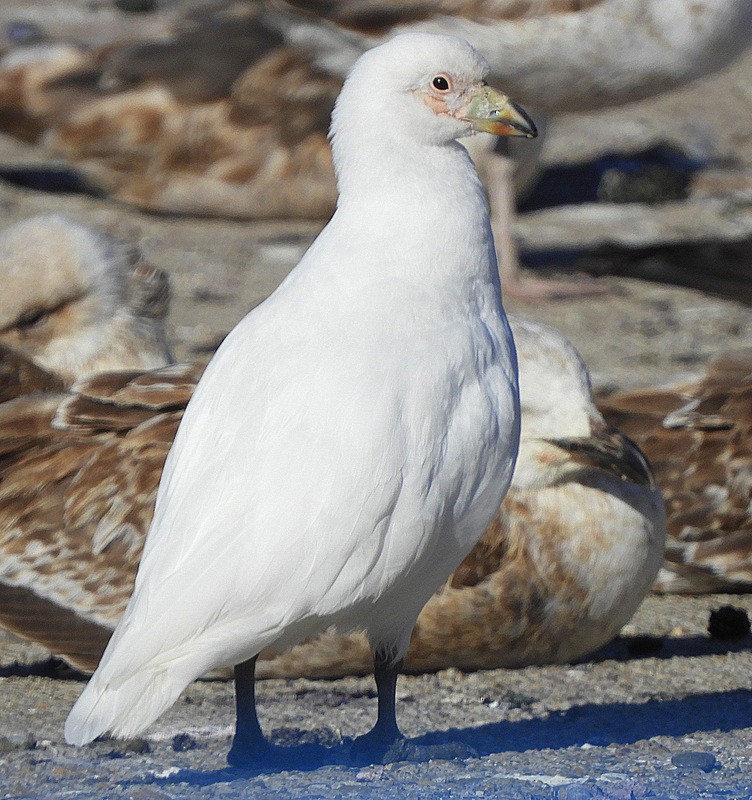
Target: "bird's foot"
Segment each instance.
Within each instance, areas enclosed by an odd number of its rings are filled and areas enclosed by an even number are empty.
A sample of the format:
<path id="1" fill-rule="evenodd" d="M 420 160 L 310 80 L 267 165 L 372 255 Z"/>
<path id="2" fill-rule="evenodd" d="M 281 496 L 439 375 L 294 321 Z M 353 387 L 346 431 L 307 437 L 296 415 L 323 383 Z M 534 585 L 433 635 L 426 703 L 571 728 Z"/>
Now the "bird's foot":
<path id="1" fill-rule="evenodd" d="M 459 760 L 478 757 L 478 753 L 473 748 L 458 742 L 450 742 L 439 744 L 420 744 L 407 740 L 401 733 L 395 736 L 385 737 L 378 731 L 372 731 L 352 741 L 349 751 L 349 761 L 356 766 L 362 766 L 370 764 L 387 764 L 403 761 L 416 762 L 425 762 L 436 759 L 447 760 Z"/>
<path id="2" fill-rule="evenodd" d="M 248 741 L 239 740 L 237 735 L 227 756 L 227 762 L 232 768 L 253 772 L 314 769 L 331 761 L 331 753 L 327 748 L 316 744 L 305 744 L 281 747 L 273 744 L 264 739 Z"/>
<path id="3" fill-rule="evenodd" d="M 525 275 L 517 274 L 503 279 L 502 287 L 504 296 L 522 301 L 539 300 L 557 300 L 581 297 L 601 296 L 611 293 L 611 288 L 595 279 L 584 277 L 579 277 L 568 280 L 559 280 L 540 278 Z"/>
<path id="4" fill-rule="evenodd" d="M 386 733 L 376 727 L 367 733 L 351 741 L 348 754 L 350 760 L 354 765 L 383 764 L 403 760 L 400 756 L 407 742 L 404 736 L 398 731 Z"/>
<path id="5" fill-rule="evenodd" d="M 249 738 L 236 735 L 227 756 L 227 763 L 232 767 L 242 769 L 257 769 L 278 757 L 278 748 L 262 738 L 255 737 Z"/>

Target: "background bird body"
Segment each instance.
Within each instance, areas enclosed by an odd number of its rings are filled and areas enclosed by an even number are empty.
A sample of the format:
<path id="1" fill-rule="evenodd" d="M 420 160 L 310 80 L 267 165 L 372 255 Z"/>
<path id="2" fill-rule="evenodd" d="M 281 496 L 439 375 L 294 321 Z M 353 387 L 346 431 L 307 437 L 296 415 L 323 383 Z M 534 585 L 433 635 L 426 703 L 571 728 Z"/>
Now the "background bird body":
<path id="1" fill-rule="evenodd" d="M 720 354 L 709 363 L 698 379 L 664 387 L 627 389 L 602 397 L 599 402 L 606 417 L 627 431 L 645 450 L 661 476 L 667 507 L 669 536 L 665 562 L 655 584 L 658 591 L 688 593 L 747 591 L 752 583 L 752 504 L 752 350 L 748 348 Z"/>
<path id="2" fill-rule="evenodd" d="M 451 141 L 471 125 L 434 112 L 419 94 L 440 65 L 459 85 L 480 86 L 485 64 L 470 47 L 447 37 L 403 36 L 358 62 L 340 98 L 333 124 L 334 160 L 341 172 L 341 195 L 336 215 L 288 279 L 228 336 L 205 373 L 187 409 L 168 461 L 132 598 L 97 671 L 67 720 L 66 738 L 82 744 L 107 730 L 126 736 L 138 732 L 170 705 L 190 680 L 214 667 L 240 664 L 273 643 L 285 647 L 331 624 L 366 628 L 372 648 L 400 661 L 421 606 L 472 546 L 496 510 L 511 479 L 519 429 L 515 354 L 501 302 L 487 207 L 466 150 Z"/>
<path id="3" fill-rule="evenodd" d="M 588 655 L 611 640 L 639 606 L 661 566 L 665 537 L 665 514 L 661 494 L 652 481 L 650 469 L 633 446 L 605 424 L 591 397 L 588 372 L 572 345 L 555 329 L 516 315 L 510 318 L 519 354 L 522 427 L 519 454 L 509 493 L 479 543 L 424 607 L 414 629 L 405 663 L 406 671 L 422 672 L 446 668 L 479 669 L 568 662 Z M 283 653 L 275 648 L 262 655 L 257 666 L 258 677 L 333 677 L 370 671 L 369 650 L 363 637 L 356 634 L 344 637 L 330 630 Z M 583 444 L 579 454 L 564 449 L 566 442 Z"/>
<path id="4" fill-rule="evenodd" d="M 749 43 L 748 26 L 752 24 L 752 8 L 744 1 L 712 0 L 705 2 L 651 2 L 626 0 L 621 2 L 600 2 L 581 12 L 560 14 L 520 21 L 510 31 L 510 42 L 529 54 L 529 62 L 514 64 L 512 82 L 534 107 L 548 112 L 581 111 L 628 102 L 668 90 L 722 67 L 735 58 Z M 502 31 L 494 50 L 499 60 L 491 66 L 495 71 L 510 70 Z M 549 74 L 542 81 L 542 64 L 558 64 L 561 79 Z M 492 35 L 477 24 L 476 30 L 481 38 Z M 464 21 L 458 19 L 455 24 L 462 30 Z"/>
<path id="5" fill-rule="evenodd" d="M 638 608 L 660 567 L 665 540 L 665 517 L 661 495 L 643 458 L 616 430 L 607 428 L 591 397 L 589 375 L 576 350 L 557 330 L 515 315 L 513 329 L 519 353 L 522 417 L 520 449 L 511 487 L 503 505 L 485 533 L 482 542 L 425 609 L 413 639 L 414 648 L 407 668 L 423 669 L 429 662 L 428 654 L 436 644 L 428 631 L 442 631 L 442 621 L 452 632 L 460 665 L 471 669 L 499 665 L 515 667 L 533 663 L 558 663 L 580 658 L 610 641 Z M 490 626 L 475 625 L 473 603 L 495 605 L 494 619 L 511 620 L 503 635 L 494 636 Z"/>
<path id="6" fill-rule="evenodd" d="M 4 512 L 0 528 L 2 556 L 0 571 L 0 622 L 4 627 L 45 645 L 52 653 L 63 653 L 73 664 L 95 666 L 129 598 L 146 531 L 152 518 L 157 485 L 182 412 L 201 370 L 196 365 L 178 365 L 147 373 L 118 371 L 77 382 L 69 393 L 63 392 L 63 383 L 53 375 L 46 385 L 37 381 L 23 394 L 0 404 L 0 460 L 2 467 L 0 502 Z M 4 366 L 15 353 L 1 350 Z"/>
<path id="7" fill-rule="evenodd" d="M 334 4 L 298 2 L 280 3 L 289 13 L 267 16 L 281 27 L 289 41 L 312 50 L 320 66 L 336 74 L 343 74 L 361 51 L 407 29 L 461 36 L 488 55 L 492 75 L 503 82 L 511 94 L 538 111 L 549 113 L 581 111 L 628 102 L 663 92 L 727 65 L 749 45 L 752 8 L 746 0 L 597 0 L 585 3 L 562 3 L 552 0 L 536 3 L 481 3 L 425 4 L 394 7 L 375 24 L 379 4 L 359 1 Z"/>

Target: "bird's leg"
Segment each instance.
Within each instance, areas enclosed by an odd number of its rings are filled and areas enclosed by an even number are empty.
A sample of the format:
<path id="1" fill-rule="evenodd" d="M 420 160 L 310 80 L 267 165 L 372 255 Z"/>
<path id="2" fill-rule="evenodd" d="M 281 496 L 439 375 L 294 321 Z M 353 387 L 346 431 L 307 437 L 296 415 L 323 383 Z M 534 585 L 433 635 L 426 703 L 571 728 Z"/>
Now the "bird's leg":
<path id="1" fill-rule="evenodd" d="M 403 663 L 402 658 L 395 661 L 387 650 L 377 650 L 374 654 L 374 673 L 378 698 L 377 722 L 369 733 L 357 738 L 353 744 L 354 754 L 358 760 L 383 761 L 390 750 L 405 739 L 399 728 L 396 719 L 396 687 L 398 675 Z"/>
<path id="2" fill-rule="evenodd" d="M 516 213 L 514 175 L 514 165 L 513 160 L 493 151 L 485 161 L 484 168 L 488 189 L 492 225 L 497 252 L 503 295 L 520 300 L 548 300 L 608 293 L 608 288 L 595 280 L 587 278 L 564 280 L 555 280 L 534 277 L 522 271 L 517 243 L 513 235 L 513 224 Z"/>
<path id="3" fill-rule="evenodd" d="M 397 724 L 396 717 L 396 686 L 399 672 L 403 663 L 403 659 L 393 662 L 385 652 L 378 652 L 374 658 L 374 673 L 377 690 L 377 721 L 371 733 L 378 733 L 377 739 L 387 742 L 392 743 L 404 737 Z"/>
<path id="4" fill-rule="evenodd" d="M 228 763 L 233 767 L 249 770 L 308 769 L 316 768 L 328 762 L 330 756 L 326 748 L 321 745 L 313 743 L 302 744 L 292 747 L 281 747 L 268 742 L 263 735 L 257 715 L 255 699 L 255 674 L 256 656 L 235 666 L 236 727 L 232 745 L 227 757 Z"/>
<path id="5" fill-rule="evenodd" d="M 372 763 L 388 763 L 398 761 L 427 761 L 433 759 L 460 759 L 479 756 L 473 748 L 458 742 L 449 742 L 438 744 L 418 744 L 407 740 L 399 729 L 396 719 L 396 686 L 398 675 L 403 663 L 402 659 L 394 661 L 388 652 L 378 650 L 374 655 L 374 671 L 378 695 L 378 710 L 376 723 L 369 733 L 357 738 L 352 745 L 349 758 L 357 764 Z"/>
<path id="6" fill-rule="evenodd" d="M 264 737 L 257 715 L 255 699 L 255 672 L 256 656 L 235 666 L 236 727 L 232 745 L 227 757 L 228 763 L 236 767 L 250 767 L 267 758 L 275 749 Z"/>

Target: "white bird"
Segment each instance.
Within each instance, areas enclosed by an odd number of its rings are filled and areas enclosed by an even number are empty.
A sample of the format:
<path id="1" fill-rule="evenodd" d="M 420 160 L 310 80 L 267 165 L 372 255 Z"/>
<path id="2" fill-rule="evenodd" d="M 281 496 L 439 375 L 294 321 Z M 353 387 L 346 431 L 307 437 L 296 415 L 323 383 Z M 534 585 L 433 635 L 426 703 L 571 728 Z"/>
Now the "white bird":
<path id="1" fill-rule="evenodd" d="M 254 764 L 274 754 L 257 721 L 254 693 L 254 661 L 263 647 L 287 647 L 329 626 L 365 629 L 374 655 L 379 715 L 372 731 L 357 741 L 357 750 L 379 758 L 402 739 L 395 717 L 396 676 L 422 606 L 478 540 L 496 511 L 511 480 L 519 436 L 517 373 L 513 341 L 503 310 L 486 199 L 468 153 L 456 140 L 476 130 L 533 137 L 533 123 L 507 97 L 485 85 L 488 64 L 470 45 L 453 37 L 413 34 L 401 36 L 359 58 L 339 95 L 330 131 L 340 194 L 335 215 L 294 270 L 269 299 L 249 314 L 229 335 L 206 370 L 188 407 L 167 461 L 132 598 L 92 678 L 68 717 L 64 733 L 70 743 L 83 744 L 106 732 L 125 737 L 138 733 L 170 706 L 189 682 L 212 668 L 235 665 L 237 721 L 230 764 Z"/>

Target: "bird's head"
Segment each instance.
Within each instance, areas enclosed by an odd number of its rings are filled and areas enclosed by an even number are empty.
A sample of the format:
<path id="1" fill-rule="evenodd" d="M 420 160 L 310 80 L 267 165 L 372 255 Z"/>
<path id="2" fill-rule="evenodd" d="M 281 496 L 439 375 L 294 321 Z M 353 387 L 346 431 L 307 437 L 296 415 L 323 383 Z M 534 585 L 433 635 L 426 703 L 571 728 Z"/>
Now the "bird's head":
<path id="1" fill-rule="evenodd" d="M 537 134 L 534 123 L 524 111 L 501 92 L 488 86 L 485 79 L 489 69 L 487 62 L 470 44 L 456 37 L 423 33 L 400 34 L 384 44 L 365 53 L 355 64 L 338 99 L 333 116 L 332 136 L 335 146 L 344 126 L 358 130 L 360 138 L 369 133 L 428 144 L 444 144 L 479 131 L 493 133 L 497 135 L 533 137 Z"/>
<path id="2" fill-rule="evenodd" d="M 518 314 L 510 314 L 509 319 L 518 353 L 520 398 L 522 417 L 522 437 L 528 439 L 547 439 L 565 437 L 580 437 L 589 435 L 594 424 L 603 425 L 603 420 L 592 399 L 590 375 L 581 357 L 569 340 L 556 328 Z"/>
<path id="3" fill-rule="evenodd" d="M 521 415 L 521 432 L 520 451 L 512 484 L 518 488 L 543 487 L 573 479 L 582 480 L 583 475 L 597 471 L 630 483 L 654 488 L 654 481 L 648 461 L 638 447 L 621 433 L 608 426 L 593 401 L 589 373 L 579 354 L 566 337 L 553 327 L 519 315 L 508 315 L 518 353 Z"/>
<path id="4" fill-rule="evenodd" d="M 156 368 L 169 362 L 171 358 L 165 342 L 164 325 L 169 303 L 169 283 L 165 273 L 144 263 L 139 250 L 126 242 L 60 214 L 44 214 L 18 223 L 0 234 L 0 273 L 6 290 L 0 299 L 0 342 L 24 354 L 38 365 L 59 375 L 68 383 L 103 369 Z"/>

